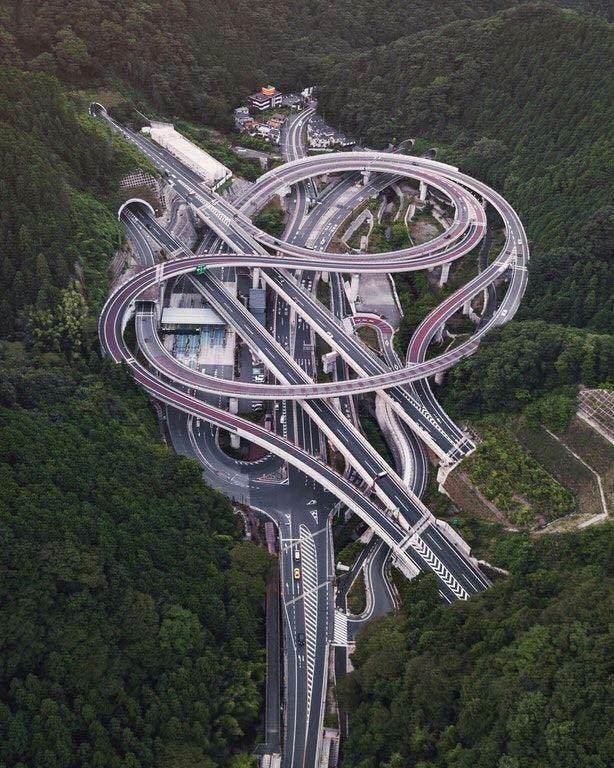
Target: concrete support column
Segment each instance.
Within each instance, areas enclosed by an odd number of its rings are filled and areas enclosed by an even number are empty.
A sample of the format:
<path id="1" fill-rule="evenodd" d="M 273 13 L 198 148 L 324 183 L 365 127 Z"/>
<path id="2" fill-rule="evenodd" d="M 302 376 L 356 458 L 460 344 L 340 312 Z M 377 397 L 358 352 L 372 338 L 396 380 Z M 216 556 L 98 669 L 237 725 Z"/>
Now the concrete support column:
<path id="1" fill-rule="evenodd" d="M 441 277 L 440 275 L 439 286 L 441 287 L 447 283 L 449 277 L 450 267 L 450 263 L 446 263 L 442 265 Z"/>
<path id="2" fill-rule="evenodd" d="M 393 562 L 396 567 L 410 580 L 416 577 L 420 572 L 418 568 L 410 561 L 405 559 L 401 559 L 396 553 L 393 558 Z"/>
<path id="3" fill-rule="evenodd" d="M 427 185 L 424 181 L 420 181 L 420 198 L 421 202 L 426 200 L 427 193 L 427 189 L 428 189 Z"/>
<path id="4" fill-rule="evenodd" d="M 371 172 L 367 170 L 362 170 L 364 171 L 361 171 L 363 186 L 365 186 L 369 183 L 371 176 Z"/>
<path id="5" fill-rule="evenodd" d="M 286 211 L 287 209 L 287 199 L 291 192 L 291 187 L 288 185 L 281 187 L 277 193 L 280 199 L 283 210 Z"/>
<path id="6" fill-rule="evenodd" d="M 328 374 L 332 374 L 334 370 L 336 363 L 338 355 L 337 351 L 332 351 L 327 353 L 322 356 L 323 369 L 324 373 Z"/>
<path id="7" fill-rule="evenodd" d="M 348 293 L 348 298 L 351 303 L 355 303 L 358 297 L 360 282 L 360 273 L 353 273 L 351 276 L 351 280 Z"/>
<path id="8" fill-rule="evenodd" d="M 443 383 L 444 379 L 444 373 L 445 372 L 441 371 L 435 374 L 435 381 L 436 385 L 440 385 Z"/>
<path id="9" fill-rule="evenodd" d="M 255 268 L 253 269 L 252 274 L 252 288 L 257 289 L 260 287 L 260 268 Z"/>
<path id="10" fill-rule="evenodd" d="M 443 334 L 445 327 L 445 323 L 443 323 L 438 329 L 435 335 L 434 339 L 436 343 L 441 343 L 443 340 Z"/>
<path id="11" fill-rule="evenodd" d="M 238 414 L 238 405 L 239 403 L 238 398 L 234 397 L 230 397 L 232 398 L 229 398 L 229 412 L 234 415 Z"/>
<path id="12" fill-rule="evenodd" d="M 471 310 L 471 300 L 468 300 L 464 302 L 463 306 L 462 313 L 467 316 L 470 314 Z"/>
<path id="13" fill-rule="evenodd" d="M 234 449 L 239 449 L 240 447 L 240 436 L 234 433 L 231 433 L 231 447 Z"/>

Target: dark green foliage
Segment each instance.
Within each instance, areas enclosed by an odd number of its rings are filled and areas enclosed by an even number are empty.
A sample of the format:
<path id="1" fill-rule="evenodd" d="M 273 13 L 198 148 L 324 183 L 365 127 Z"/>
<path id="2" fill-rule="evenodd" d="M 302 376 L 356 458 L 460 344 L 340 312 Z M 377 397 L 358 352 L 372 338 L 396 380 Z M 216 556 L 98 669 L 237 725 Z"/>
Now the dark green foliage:
<path id="1" fill-rule="evenodd" d="M 384 619 L 368 627 L 360 637 L 353 660 L 357 670 L 338 687 L 341 700 L 351 710 L 350 735 L 345 752 L 344 768 L 573 768 L 607 768 L 613 757 L 608 710 L 609 622 L 613 605 L 611 573 L 612 526 L 601 530 L 548 538 L 535 544 L 525 537 L 506 539 L 498 552 L 501 563 L 512 570 L 512 577 L 498 583 L 480 597 L 450 608 L 441 605 L 433 577 L 423 577 L 404 586 L 402 616 Z"/>
<path id="2" fill-rule="evenodd" d="M 189 748 L 192 766 L 220 765 L 254 728 L 261 703 L 259 687 L 264 673 L 260 613 L 269 558 L 263 550 L 239 541 L 240 526 L 226 499 L 202 485 L 198 467 L 157 443 L 157 427 L 144 398 L 119 368 L 103 366 L 98 375 L 71 368 L 54 356 L 26 361 L 25 356 L 12 354 L 0 363 L 0 486 L 1 591 L 0 610 L 0 764 L 10 766 L 82 768 L 105 765 L 127 768 L 180 765 L 169 757 Z"/>
<path id="3" fill-rule="evenodd" d="M 111 256 L 121 242 L 122 233 L 114 213 L 118 180 L 123 173 L 144 163 L 129 148 L 108 136 L 102 127 L 76 111 L 56 80 L 44 74 L 28 74 L 6 67 L 0 67 L 0 155 L 2 159 L 0 193 L 0 337 L 8 337 L 25 327 L 24 309 L 32 305 L 39 311 L 54 311 L 61 299 L 61 292 L 75 275 L 79 276 L 93 305 L 99 307 L 106 293 L 107 272 Z"/>
<path id="4" fill-rule="evenodd" d="M 606 207 L 596 211 L 587 218 L 586 223 L 570 235 L 568 242 L 565 246 L 548 250 L 536 249 L 531 262 L 529 285 L 521 307 L 520 318 L 541 318 L 549 321 L 593 329 L 610 334 L 614 328 L 614 244 L 614 208 Z"/>
<path id="5" fill-rule="evenodd" d="M 254 219 L 254 224 L 267 233 L 276 237 L 280 237 L 282 235 L 284 228 L 284 214 L 281 208 L 270 207 L 260 212 Z"/>
<path id="6" fill-rule="evenodd" d="M 614 120 L 611 95 L 612 34 L 610 25 L 579 14 L 533 3 L 481 21 L 454 23 L 417 37 L 411 33 L 389 45 L 339 58 L 325 73 L 320 105 L 335 124 L 340 123 L 367 143 L 384 145 L 393 137 L 423 136 L 442 149 L 439 157 L 494 185 L 516 208 L 533 243 L 530 286 L 523 316 L 610 331 L 613 326 L 612 237 L 611 211 L 600 210 L 611 203 L 613 158 L 610 128 Z"/>
<path id="7" fill-rule="evenodd" d="M 447 373 L 444 401 L 453 413 L 469 415 L 495 411 L 518 411 L 543 392 L 551 392 L 565 386 L 582 383 L 590 387 L 612 383 L 612 373 L 614 369 L 614 338 L 610 335 L 599 335 L 576 329 L 536 321 L 532 322 L 515 322 L 489 334 L 481 344 L 476 354 Z"/>
<path id="8" fill-rule="evenodd" d="M 455 20 L 480 19 L 516 4 L 515 0 L 447 0 L 437 3 L 421 0 L 409 4 L 403 0 L 288 0 L 282 4 L 273 0 L 175 0 L 166 3 L 161 0 L 71 0 L 0 0 L 0 9 L 5 8 L 4 30 L 0 30 L 0 60 L 22 58 L 28 67 L 48 71 L 77 84 L 119 76 L 147 95 L 154 107 L 161 112 L 187 114 L 211 125 L 227 128 L 231 124 L 230 108 L 257 85 L 272 81 L 286 88 L 320 82 L 334 58 L 424 32 Z M 605 0 L 563 0 L 560 5 L 587 9 L 604 18 L 610 7 Z M 388 77 L 390 73 L 379 73 L 378 81 Z"/>

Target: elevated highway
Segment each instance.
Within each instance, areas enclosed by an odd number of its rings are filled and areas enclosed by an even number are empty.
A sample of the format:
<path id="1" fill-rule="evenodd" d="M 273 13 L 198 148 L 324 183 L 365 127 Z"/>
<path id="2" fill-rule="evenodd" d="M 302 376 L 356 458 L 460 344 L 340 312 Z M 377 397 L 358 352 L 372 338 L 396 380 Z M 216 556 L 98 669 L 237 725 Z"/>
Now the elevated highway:
<path id="1" fill-rule="evenodd" d="M 305 158 L 298 147 L 288 155 L 296 158 L 262 176 L 247 195 L 231 204 L 208 189 L 199 177 L 151 142 L 117 124 L 97 105 L 91 109 L 140 149 L 164 174 L 167 181 L 225 245 L 223 250 L 209 237 L 210 251 L 195 254 L 154 219 L 147 207 L 135 201 L 124 208 L 121 218 L 144 252 L 145 267 L 112 292 L 100 316 L 99 333 L 106 355 L 128 366 L 136 380 L 158 401 L 256 443 L 306 474 L 364 520 L 388 546 L 408 574 L 429 570 L 437 576 L 441 597 L 448 602 L 473 596 L 489 585 L 459 536 L 435 519 L 419 499 L 426 472 L 408 484 L 377 454 L 336 403 L 361 392 L 376 392 L 399 421 L 400 450 L 411 450 L 416 467 L 424 464 L 424 453 L 416 447 L 414 432 L 450 465 L 460 460 L 474 446 L 442 410 L 428 387 L 428 380 L 474 352 L 487 331 L 512 319 L 526 287 L 529 252 L 524 230 L 516 214 L 500 195 L 457 169 L 428 159 L 385 153 L 355 152 Z M 506 234 L 503 248 L 480 273 L 431 312 L 414 332 L 404 365 L 391 353 L 379 358 L 358 341 L 343 311 L 329 312 L 303 288 L 293 272 L 397 272 L 439 267 L 476 251 L 487 230 L 484 200 L 500 214 Z M 307 207 L 306 189 L 322 174 L 345 174 L 338 185 L 355 185 L 346 174 L 364 174 L 368 185 L 375 179 L 408 177 L 439 191 L 454 211 L 452 226 L 429 243 L 381 254 L 339 254 L 325 250 L 326 237 L 318 241 L 323 248 L 307 248 L 298 231 Z M 165 282 L 185 275 L 262 359 L 276 382 L 265 384 L 219 379 L 183 366 L 166 351 L 158 336 L 158 309 L 151 297 Z M 256 268 L 267 285 L 325 340 L 356 375 L 330 382 L 316 382 L 210 272 L 215 266 Z M 362 480 L 361 487 L 295 442 L 203 401 L 195 392 L 263 400 L 296 400 Z M 446 322 L 476 296 L 502 280 L 508 284 L 500 304 L 478 326 L 470 339 L 427 360 L 427 349 Z M 287 240 L 273 237 L 255 227 L 249 217 L 275 195 L 293 189 L 296 194 Z M 129 317 L 134 316 L 140 356 L 125 343 L 123 332 Z M 153 238 L 169 260 L 156 265 L 146 253 Z M 320 197 L 321 206 L 336 198 L 333 186 Z M 409 432 L 405 441 L 400 426 Z M 418 393 L 409 385 L 418 383 Z"/>

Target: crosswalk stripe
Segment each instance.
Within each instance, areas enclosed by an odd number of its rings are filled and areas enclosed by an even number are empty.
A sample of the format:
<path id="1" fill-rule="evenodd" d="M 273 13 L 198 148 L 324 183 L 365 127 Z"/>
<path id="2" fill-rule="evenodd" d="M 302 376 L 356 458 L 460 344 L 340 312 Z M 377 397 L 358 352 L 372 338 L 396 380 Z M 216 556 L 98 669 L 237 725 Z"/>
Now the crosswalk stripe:
<path id="1" fill-rule="evenodd" d="M 302 580 L 305 632 L 306 667 L 307 677 L 307 719 L 309 718 L 314 674 L 317 632 L 318 584 L 318 572 L 315 545 L 312 535 L 306 525 L 299 525 L 299 531 L 301 550 Z"/>
<path id="2" fill-rule="evenodd" d="M 333 644 L 339 646 L 347 646 L 348 642 L 348 620 L 346 614 L 336 609 L 334 613 Z"/>

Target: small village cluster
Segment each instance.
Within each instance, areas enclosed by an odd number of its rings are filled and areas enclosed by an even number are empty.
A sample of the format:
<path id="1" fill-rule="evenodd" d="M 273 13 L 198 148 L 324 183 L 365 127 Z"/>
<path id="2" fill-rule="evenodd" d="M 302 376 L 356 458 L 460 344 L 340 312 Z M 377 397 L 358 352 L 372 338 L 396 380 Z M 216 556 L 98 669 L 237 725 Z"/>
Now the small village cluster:
<path id="1" fill-rule="evenodd" d="M 282 134 L 282 126 L 291 112 L 301 110 L 311 103 L 313 96 L 313 87 L 306 88 L 298 94 L 292 93 L 284 94 L 271 84 L 263 87 L 249 97 L 246 104 L 234 109 L 235 128 L 239 133 L 263 139 L 273 145 L 279 145 Z M 352 145 L 352 141 L 339 131 L 327 125 L 321 117 L 314 116 L 307 124 L 307 143 L 309 148 L 318 149 L 346 148 Z"/>

